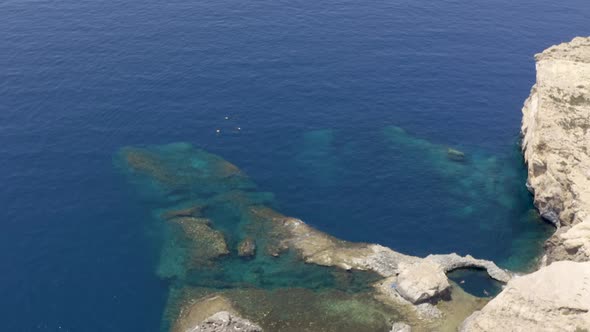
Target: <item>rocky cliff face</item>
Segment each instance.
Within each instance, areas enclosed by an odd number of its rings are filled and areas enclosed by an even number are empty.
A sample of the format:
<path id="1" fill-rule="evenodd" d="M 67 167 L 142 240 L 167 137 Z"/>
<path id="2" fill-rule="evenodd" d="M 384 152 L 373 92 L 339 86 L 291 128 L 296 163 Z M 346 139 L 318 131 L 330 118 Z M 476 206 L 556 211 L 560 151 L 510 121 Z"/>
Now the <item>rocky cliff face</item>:
<path id="1" fill-rule="evenodd" d="M 554 236 L 548 241 L 546 246 L 548 262 L 565 259 L 580 261 L 590 260 L 590 38 L 577 37 L 570 42 L 551 47 L 536 56 L 537 81 L 524 105 L 522 127 L 524 156 L 528 166 L 528 187 L 534 194 L 534 201 L 542 216 L 556 225 L 558 229 Z"/>
<path id="2" fill-rule="evenodd" d="M 546 254 L 543 265 L 540 270 L 529 275 L 513 278 L 499 295 L 481 310 L 473 314 L 464 322 L 461 331 L 590 331 L 590 75 L 590 38 L 576 38 L 570 42 L 551 47 L 536 56 L 537 81 L 524 105 L 522 127 L 524 156 L 528 166 L 528 187 L 533 192 L 535 204 L 543 216 L 557 227 L 557 232 L 546 242 Z"/>

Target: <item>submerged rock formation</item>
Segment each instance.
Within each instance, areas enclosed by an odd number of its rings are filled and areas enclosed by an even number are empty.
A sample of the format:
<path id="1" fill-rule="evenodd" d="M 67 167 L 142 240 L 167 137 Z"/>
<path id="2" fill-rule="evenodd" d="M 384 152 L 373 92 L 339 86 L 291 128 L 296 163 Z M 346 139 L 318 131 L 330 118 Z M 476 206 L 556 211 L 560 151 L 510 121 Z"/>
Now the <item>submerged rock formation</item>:
<path id="1" fill-rule="evenodd" d="M 535 56 L 537 63 L 537 81 L 523 107 L 522 133 L 523 137 L 522 148 L 528 168 L 528 186 L 534 195 L 534 202 L 543 217 L 557 227 L 557 231 L 545 244 L 546 253 L 540 270 L 528 275 L 512 279 L 501 293 L 481 310 L 473 314 L 463 323 L 461 331 L 588 331 L 590 327 L 590 152 L 590 66 L 590 38 L 576 38 L 570 42 L 554 46 Z"/>
<path id="2" fill-rule="evenodd" d="M 461 331 L 467 332 L 476 331 L 579 331 L 590 328 L 590 263 L 579 263 L 568 261 L 560 261 L 543 268 L 538 271 L 528 275 L 512 279 L 503 291 L 480 311 L 469 317 L 461 327 Z"/>
<path id="3" fill-rule="evenodd" d="M 450 160 L 454 161 L 461 162 L 465 160 L 465 153 L 458 150 L 452 148 L 448 148 L 447 151 L 447 156 Z"/>
<path id="4" fill-rule="evenodd" d="M 558 229 L 554 236 L 547 242 L 546 250 L 548 262 L 564 259 L 586 261 L 590 259 L 590 95 L 590 38 L 582 38 L 578 37 L 570 42 L 551 47 L 536 56 L 537 81 L 524 105 L 522 126 L 523 140 L 522 145 L 525 159 L 528 165 L 528 186 L 534 194 L 534 201 L 542 216 L 553 223 Z"/>
<path id="5" fill-rule="evenodd" d="M 188 264 L 196 264 L 205 263 L 218 257 L 229 254 L 229 251 L 226 243 L 224 239 L 223 233 L 212 228 L 211 223 L 208 219 L 189 217 L 173 218 L 171 222 L 179 226 L 182 231 L 183 236 L 187 242 L 187 246 L 190 250 L 191 261 Z"/>
<path id="6" fill-rule="evenodd" d="M 255 241 L 252 237 L 248 237 L 242 241 L 238 246 L 238 255 L 241 257 L 250 257 L 255 255 L 256 247 Z"/>
<path id="7" fill-rule="evenodd" d="M 445 273 L 458 268 L 472 267 L 486 269 L 491 277 L 504 282 L 511 278 L 511 274 L 499 268 L 493 262 L 456 255 L 431 255 L 425 258 L 407 255 L 377 244 L 354 243 L 338 239 L 315 229 L 301 220 L 283 215 L 273 209 L 272 194 L 257 191 L 254 183 L 234 165 L 217 156 L 184 143 L 146 148 L 126 148 L 121 151 L 121 162 L 136 184 L 146 189 L 143 193 L 163 203 L 154 214 L 157 228 L 164 234 L 158 274 L 164 278 L 173 280 L 174 293 L 183 293 L 176 298 L 171 296 L 167 311 L 173 331 L 183 332 L 231 324 L 235 315 L 250 319 L 267 330 L 288 331 L 314 330 L 312 326 L 325 325 L 321 331 L 387 331 L 393 321 L 405 320 L 419 331 L 428 331 L 442 324 L 430 322 L 452 321 L 452 330 L 470 313 L 482 307 L 482 302 L 470 295 L 470 300 L 460 303 L 449 296 L 454 290 Z M 230 313 L 222 321 L 218 316 L 202 326 L 207 319 L 222 311 Z M 218 297 L 202 302 L 197 299 L 222 293 L 228 300 Z M 428 320 L 429 327 L 417 328 L 423 320 Z M 289 310 L 300 310 L 290 313 L 289 320 L 284 317 Z M 325 319 L 339 319 L 335 323 Z M 237 254 L 228 248 L 237 248 Z"/>

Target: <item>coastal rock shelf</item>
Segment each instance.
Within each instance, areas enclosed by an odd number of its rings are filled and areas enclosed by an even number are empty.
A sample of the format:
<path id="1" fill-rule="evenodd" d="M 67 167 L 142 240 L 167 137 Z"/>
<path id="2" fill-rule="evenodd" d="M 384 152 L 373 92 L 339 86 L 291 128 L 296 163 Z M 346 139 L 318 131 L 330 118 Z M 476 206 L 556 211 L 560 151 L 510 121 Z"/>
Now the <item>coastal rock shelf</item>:
<path id="1" fill-rule="evenodd" d="M 590 153 L 590 69 L 590 38 L 577 37 L 570 42 L 551 47 L 536 56 L 537 81 L 523 107 L 522 133 L 523 137 L 522 147 L 528 167 L 528 186 L 534 195 L 534 202 L 542 216 L 557 227 L 557 231 L 545 244 L 546 253 L 539 270 L 529 275 L 513 278 L 501 293 L 481 310 L 471 315 L 462 326 L 461 331 L 590 331 Z"/>
<path id="2" fill-rule="evenodd" d="M 156 234 L 161 234 L 161 253 L 157 273 L 172 284 L 164 325 L 175 331 L 198 331 L 218 325 L 247 324 L 236 317 L 241 317 L 268 331 L 298 331 L 311 329 L 321 331 L 388 331 L 394 322 L 407 322 L 417 331 L 454 329 L 468 315 L 488 301 L 462 292 L 459 287 L 448 280 L 446 273 L 456 269 L 473 268 L 486 270 L 490 277 L 506 283 L 513 276 L 490 261 L 454 254 L 428 256 L 424 258 L 402 254 L 381 245 L 344 241 L 319 231 L 298 219 L 283 215 L 275 210 L 272 194 L 258 191 L 256 185 L 239 168 L 220 157 L 183 143 L 140 148 L 123 148 L 116 162 L 147 198 L 158 206 L 154 211 Z"/>
<path id="3" fill-rule="evenodd" d="M 534 273 L 511 280 L 503 291 L 480 311 L 472 315 L 466 320 L 461 328 L 463 332 L 478 331 L 582 331 L 590 326 L 590 264 L 567 261 L 560 261 L 543 268 Z"/>

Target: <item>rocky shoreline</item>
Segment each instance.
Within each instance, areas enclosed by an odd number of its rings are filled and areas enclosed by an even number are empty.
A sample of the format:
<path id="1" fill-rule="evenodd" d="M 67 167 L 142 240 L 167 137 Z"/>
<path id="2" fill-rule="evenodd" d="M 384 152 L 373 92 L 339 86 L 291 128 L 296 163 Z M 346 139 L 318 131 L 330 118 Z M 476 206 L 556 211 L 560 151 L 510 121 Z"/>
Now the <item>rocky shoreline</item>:
<path id="1" fill-rule="evenodd" d="M 450 331 L 456 328 L 465 317 L 488 301 L 466 293 L 448 279 L 447 273 L 458 269 L 473 268 L 486 271 L 490 278 L 506 284 L 514 275 L 499 267 L 494 262 L 456 254 L 430 255 L 424 258 L 402 254 L 382 245 L 344 241 L 319 231 L 298 219 L 283 215 L 270 207 L 270 195 L 256 191 L 255 186 L 247 176 L 234 165 L 219 157 L 185 144 L 174 144 L 149 148 L 126 148 L 121 151 L 121 159 L 130 175 L 138 181 L 144 178 L 154 195 L 161 195 L 168 201 L 173 198 L 173 206 L 156 212 L 158 224 L 164 227 L 170 238 L 164 244 L 161 261 L 157 271 L 162 278 L 176 281 L 180 298 L 170 300 L 172 330 L 178 332 L 204 329 L 203 323 L 218 312 L 228 312 L 231 316 L 222 316 L 233 322 L 241 315 L 264 328 L 280 323 L 273 318 L 266 321 L 260 309 L 250 307 L 251 299 L 240 302 L 237 298 L 257 296 L 267 298 L 267 302 L 279 302 L 284 299 L 264 289 L 263 283 L 258 290 L 250 281 L 240 276 L 235 284 L 231 282 L 232 277 L 214 277 L 220 273 L 237 267 L 250 270 L 254 278 L 264 278 L 264 269 L 278 268 L 281 273 L 302 273 L 298 271 L 315 265 L 327 277 L 343 284 L 342 291 L 332 292 L 321 291 L 317 292 L 294 288 L 287 295 L 295 301 L 305 298 L 325 306 L 349 306 L 371 308 L 367 313 L 370 317 L 355 317 L 361 331 L 375 329 L 361 324 L 369 318 L 377 328 L 387 321 L 406 322 L 418 331 L 440 330 Z M 210 297 L 225 299 L 216 311 L 204 316 L 204 307 L 212 308 Z M 195 273 L 213 277 L 209 283 L 196 279 L 203 287 L 194 287 Z M 213 317 L 206 327 L 223 326 L 219 317 Z M 337 315 L 348 315 L 351 309 L 338 309 Z M 396 318 L 386 318 L 387 312 L 396 313 Z M 351 287 L 365 290 L 349 294 Z M 353 273 L 366 273 L 360 280 Z M 226 292 L 222 289 L 235 289 L 237 292 Z M 312 310 L 305 308 L 307 314 L 313 314 Z M 236 307 L 248 307 L 245 312 Z M 188 197 L 181 197 L 182 193 L 188 193 Z M 453 159 L 450 163 L 463 162 Z M 286 287 L 295 287 L 287 282 Z"/>

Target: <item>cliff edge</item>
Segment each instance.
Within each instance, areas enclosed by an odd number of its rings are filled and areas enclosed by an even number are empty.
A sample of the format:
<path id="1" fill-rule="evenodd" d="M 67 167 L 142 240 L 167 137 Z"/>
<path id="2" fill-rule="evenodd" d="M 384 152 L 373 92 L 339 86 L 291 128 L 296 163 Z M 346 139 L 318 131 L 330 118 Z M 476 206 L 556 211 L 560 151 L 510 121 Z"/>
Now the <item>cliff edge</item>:
<path id="1" fill-rule="evenodd" d="M 559 260 L 589 261 L 590 257 L 590 60 L 590 38 L 577 37 L 570 42 L 551 47 L 536 56 L 537 80 L 523 108 L 522 132 L 523 136 L 523 153 L 528 166 L 528 185 L 534 196 L 534 202 L 543 217 L 550 221 L 558 228 L 546 245 L 548 263 Z"/>
<path id="2" fill-rule="evenodd" d="M 502 292 L 481 310 L 471 315 L 462 325 L 460 331 L 590 331 L 590 151 L 590 49 L 590 38 L 577 37 L 570 42 L 551 47 L 536 56 L 537 81 L 523 107 L 522 132 L 523 136 L 522 149 L 528 168 L 528 187 L 534 196 L 534 202 L 542 216 L 556 226 L 556 232 L 545 244 L 545 254 L 540 270 L 528 275 L 513 278 Z"/>

